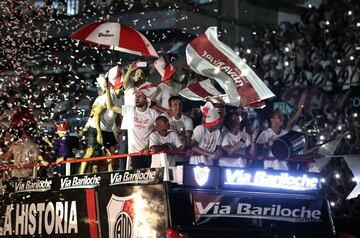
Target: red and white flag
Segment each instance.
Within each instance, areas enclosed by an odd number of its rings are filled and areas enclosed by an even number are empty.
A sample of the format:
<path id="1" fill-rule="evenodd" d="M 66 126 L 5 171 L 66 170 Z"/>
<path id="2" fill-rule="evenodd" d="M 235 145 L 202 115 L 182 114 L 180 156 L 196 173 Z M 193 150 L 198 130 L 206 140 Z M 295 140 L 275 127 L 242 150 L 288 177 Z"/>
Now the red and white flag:
<path id="1" fill-rule="evenodd" d="M 122 65 L 118 64 L 117 66 L 113 67 L 104 75 L 105 74 L 100 74 L 96 79 L 97 82 L 99 86 L 102 90 L 104 93 L 106 89 L 104 86 L 106 83 L 107 77 L 108 79 L 108 80 L 114 90 L 120 88 L 123 84 L 123 83 Z"/>
<path id="2" fill-rule="evenodd" d="M 223 101 L 228 104 L 236 106 L 236 102 L 231 102 L 227 94 L 222 94 L 220 91 L 215 88 L 210 79 L 206 79 L 206 80 L 191 84 L 179 92 L 180 95 L 190 100 L 197 101 L 207 101 L 207 99 L 209 99 L 214 102 L 218 102 L 219 99 Z"/>
<path id="3" fill-rule="evenodd" d="M 209 27 L 207 31 L 192 41 L 186 46 L 186 52 L 187 62 L 191 69 L 197 73 L 216 80 L 229 96 L 230 101 L 236 101 L 244 107 L 258 107 L 263 105 L 261 101 L 268 98 L 275 96 L 256 74 L 232 49 L 217 39 L 217 27 Z"/>
<path id="4" fill-rule="evenodd" d="M 118 66 L 113 67 L 108 71 L 106 76 L 107 76 L 109 81 L 113 88 L 113 89 L 117 89 L 122 87 L 123 83 L 122 70 L 122 65 L 120 64 L 116 65 Z"/>
<path id="5" fill-rule="evenodd" d="M 154 63 L 154 65 L 157 71 L 158 71 L 162 78 L 161 81 L 165 81 L 171 78 L 174 73 L 175 73 L 176 69 L 176 68 L 164 58 L 163 57 L 159 57 Z"/>

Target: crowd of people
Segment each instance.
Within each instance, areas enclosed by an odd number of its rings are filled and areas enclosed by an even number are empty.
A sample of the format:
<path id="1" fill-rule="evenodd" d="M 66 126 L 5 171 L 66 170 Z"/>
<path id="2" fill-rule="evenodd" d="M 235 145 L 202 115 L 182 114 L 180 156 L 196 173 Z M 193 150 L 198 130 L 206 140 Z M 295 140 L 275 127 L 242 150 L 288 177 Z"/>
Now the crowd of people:
<path id="1" fill-rule="evenodd" d="M 240 56 L 259 76 L 278 97 L 267 101 L 267 108 L 259 110 L 233 107 L 221 103 L 189 101 L 178 94 L 179 90 L 192 83 L 207 79 L 187 68 L 170 68 L 167 74 L 159 73 L 147 66 L 140 66 L 135 62 L 126 67 L 115 66 L 108 71 L 97 67 L 92 73 L 80 74 L 66 65 L 62 73 L 48 77 L 25 73 L 19 76 L 19 80 L 1 81 L 0 98 L 0 160 L 3 165 L 14 165 L 20 167 L 27 164 L 38 163 L 45 165 L 36 170 L 30 169 L 14 169 L 2 173 L 2 180 L 12 177 L 53 176 L 66 175 L 66 166 L 59 163 L 65 160 L 117 154 L 133 154 L 126 159 L 116 159 L 94 163 L 72 164 L 70 174 L 135 168 L 173 166 L 184 163 L 257 168 L 316 171 L 317 167 L 313 164 L 291 163 L 275 158 L 271 150 L 274 140 L 292 131 L 301 132 L 307 140 L 303 151 L 333 140 L 339 140 L 327 155 L 360 154 L 359 92 L 360 82 L 360 2 L 352 0 L 324 1 L 317 9 L 313 7 L 306 10 L 298 23 L 283 23 L 277 26 L 254 27 L 252 45 L 245 45 L 242 41 L 236 48 Z M 332 159 L 321 174 L 325 181 L 323 185 L 336 217 L 360 217 L 358 199 L 344 200 L 355 185 L 352 174 L 344 160 L 338 157 Z M 282 99 L 289 99 L 288 89 L 296 89 L 290 111 L 279 110 L 274 105 Z M 160 85 L 152 84 L 154 78 L 160 79 Z M 169 151 L 165 158 L 160 152 Z M 219 88 L 216 82 L 211 80 L 215 88 Z M 317 96 L 313 101 L 308 99 Z"/>
<path id="2" fill-rule="evenodd" d="M 250 46 L 240 43 L 237 49 L 240 56 L 244 57 L 248 64 L 253 66 L 257 73 L 277 95 L 286 100 L 291 93 L 297 93 L 314 101 L 306 103 L 306 108 L 299 123 L 302 124 L 310 121 L 319 128 L 318 142 L 334 139 L 348 131 L 347 140 L 343 140 L 339 149 L 338 154 L 356 154 L 360 153 L 359 108 L 356 102 L 360 83 L 360 20 L 359 16 L 360 6 L 359 1 L 322 1 L 318 8 L 310 7 L 302 14 L 299 22 L 292 23 L 284 22 L 276 26 L 268 26 L 264 28 L 253 27 L 253 40 Z M 328 98 L 326 103 L 324 98 Z"/>
<path id="3" fill-rule="evenodd" d="M 360 6 L 358 1 L 323 1 L 318 8 L 312 7 L 305 11 L 301 16 L 301 21 L 294 23 L 284 22 L 276 26 L 267 26 L 263 29 L 253 28 L 253 42 L 251 47 L 249 48 L 240 43 L 238 47 L 239 53 L 247 58 L 249 65 L 256 67 L 257 71 L 272 89 L 278 89 L 284 86 L 302 86 L 306 87 L 313 86 L 320 88 L 327 92 L 338 92 L 359 86 L 359 79 L 360 25 L 359 12 Z M 250 58 L 245 56 L 250 54 Z"/>
<path id="4" fill-rule="evenodd" d="M 197 161 L 211 163 L 221 157 L 239 154 L 243 157 L 266 156 L 272 157 L 271 150 L 254 146 L 259 143 L 267 145 L 269 138 L 284 134 L 291 129 L 318 132 L 309 140 L 308 147 L 336 138 L 346 133 L 342 140 L 338 153 L 347 154 L 357 154 L 360 149 L 359 126 L 357 108 L 345 101 L 335 107 L 331 103 L 325 104 L 308 104 L 300 114 L 296 107 L 304 99 L 298 99 L 294 106 L 295 121 L 289 114 L 284 117 L 292 126 L 282 126 L 284 116 L 270 108 L 262 111 L 235 108 L 218 105 L 216 110 L 208 102 L 201 111 L 200 104 L 191 102 L 177 95 L 179 89 L 190 83 L 205 79 L 187 68 L 183 69 L 184 79 L 179 83 L 180 70 L 170 79 L 164 77 L 158 86 L 145 84 L 147 69 L 141 71 L 133 63 L 123 78 L 127 78 L 119 89 L 119 84 L 108 89 L 107 85 L 100 85 L 96 91 L 93 83 L 69 71 L 64 73 L 50 81 L 30 74 L 21 75 L 21 81 L 4 85 L 1 99 L 2 109 L 1 116 L 3 128 L 2 137 L 2 161 L 9 161 L 8 156 L 10 145 L 24 134 L 29 134 L 28 127 L 37 144 L 44 163 L 54 160 L 51 142 L 42 137 L 56 138 L 60 132 L 55 132 L 56 124 L 68 124 L 66 131 L 73 130 L 69 134 L 78 136 L 77 149 L 64 157 L 89 157 L 102 154 L 94 146 L 100 144 L 105 146 L 104 152 L 109 154 L 142 152 L 147 155 L 147 151 L 156 152 L 165 149 L 176 149 L 185 151 L 189 156 L 192 152 L 212 160 L 206 161 L 190 156 L 190 162 Z M 240 43 L 237 48 L 239 54 L 256 72 L 277 95 L 281 95 L 286 87 L 315 88 L 326 95 L 348 95 L 359 87 L 359 73 L 360 25 L 358 17 L 359 5 L 356 1 L 343 1 L 337 2 L 323 1 L 319 8 L 309 8 L 301 17 L 301 21 L 293 24 L 283 23 L 275 27 L 268 26 L 263 29 L 254 27 L 252 45 L 246 46 Z M 140 110 L 147 115 L 140 114 L 139 121 L 148 120 L 146 125 L 139 126 L 140 132 L 130 133 L 127 127 L 137 114 L 137 110 L 126 105 L 136 106 L 136 102 L 144 104 L 144 94 L 146 101 L 152 101 Z M 216 111 L 220 118 L 225 118 L 222 128 L 205 127 L 209 111 Z M 204 151 L 200 139 L 207 136 L 219 143 Z M 80 135 L 76 134 L 86 122 L 88 113 L 91 117 Z M 180 137 L 181 144 L 172 145 L 168 140 L 178 141 L 175 135 Z M 25 112 L 26 121 L 16 120 L 16 115 L 23 116 Z M 241 161 L 230 161 L 245 167 L 245 160 Z M 173 133 L 169 133 L 164 129 L 168 123 Z M 102 129 L 107 139 L 98 138 Z M 86 140 L 82 133 L 93 136 L 91 140 Z M 101 118 L 106 114 L 107 121 L 111 117 L 109 125 Z M 82 174 L 85 170 L 85 164 L 79 167 Z M 158 140 L 167 141 L 164 145 L 158 144 Z M 149 125 L 153 125 L 157 134 L 152 136 L 153 128 Z M 100 131 L 98 124 L 96 117 L 100 117 Z M 32 121 L 24 130 L 27 120 Z M 105 95 L 110 91 L 110 101 Z M 92 103 L 97 94 L 102 95 Z M 126 165 L 111 165 L 122 168 Z M 229 164 L 220 160 L 218 164 Z M 278 164 L 277 167 L 284 168 L 288 167 Z M 92 109 L 87 108 L 89 104 L 93 105 Z M 151 166 L 149 160 L 145 166 Z M 141 136 L 146 133 L 146 140 Z M 268 160 L 265 164 L 275 162 Z M 137 97 L 134 103 L 133 94 Z M 155 90 L 152 95 L 146 95 Z"/>
<path id="5" fill-rule="evenodd" d="M 170 69 L 162 75 L 161 82 L 158 86 L 148 82 L 146 69 L 138 66 L 138 62 L 133 62 L 128 68 L 124 75 L 121 70 L 122 66 L 118 65 L 98 77 L 98 95 L 92 105 L 90 115 L 82 131 L 82 140 L 70 133 L 70 124 L 65 120 L 57 124 L 57 131 L 51 135 L 38 132 L 35 118 L 32 111 L 13 102 L 18 107 L 12 118 L 9 129 L 4 132 L 2 144 L 3 148 L 2 161 L 21 166 L 39 161 L 45 165 L 54 162 L 58 163 L 64 160 L 75 158 L 75 150 L 86 147 L 86 152 L 77 156 L 87 158 L 102 155 L 108 155 L 130 153 L 129 161 L 125 165 L 125 159 L 111 161 L 107 163 L 89 165 L 84 161 L 80 166 L 73 166 L 72 172 L 81 174 L 92 171 L 105 170 L 172 166 L 183 163 L 228 166 L 243 167 L 247 166 L 264 168 L 283 169 L 288 169 L 287 162 L 276 159 L 270 150 L 275 139 L 284 135 L 293 128 L 301 114 L 303 101 L 300 101 L 297 110 L 284 126 L 282 113 L 275 111 L 268 117 L 269 128 L 261 132 L 259 127 L 250 124 L 243 109 L 219 103 L 214 105 L 210 100 L 199 107 L 191 107 L 184 112 L 183 107 L 185 99 L 179 96 L 175 86 L 176 70 L 167 60 L 161 59 L 163 65 L 159 68 Z M 65 169 L 63 165 L 45 168 L 43 172 L 64 175 Z M 162 151 L 183 151 L 183 156 L 168 155 L 167 159 L 162 159 L 158 154 L 150 155 Z M 23 146 L 21 154 L 15 153 L 13 147 Z M 38 145 L 29 138 L 36 135 Z M 30 177 L 30 169 L 23 177 Z M 11 172 L 14 177 L 21 174 Z"/>

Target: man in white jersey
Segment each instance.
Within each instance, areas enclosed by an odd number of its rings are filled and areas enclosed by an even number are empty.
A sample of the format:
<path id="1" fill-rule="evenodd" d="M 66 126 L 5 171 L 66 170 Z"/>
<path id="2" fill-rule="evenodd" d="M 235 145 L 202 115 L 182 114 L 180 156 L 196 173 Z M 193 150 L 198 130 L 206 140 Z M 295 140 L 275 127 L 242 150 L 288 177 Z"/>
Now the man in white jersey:
<path id="1" fill-rule="evenodd" d="M 216 109 L 211 102 L 207 102 L 201 109 L 203 114 L 204 122 L 200 125 L 195 128 L 191 139 L 192 151 L 199 155 L 194 155 L 190 157 L 190 164 L 198 164 L 213 165 L 213 161 L 218 159 L 222 156 L 221 141 L 221 133 L 219 129 L 223 120 L 223 119 L 219 114 Z"/>
<path id="2" fill-rule="evenodd" d="M 163 109 L 168 110 L 169 108 L 169 100 L 171 96 L 175 96 L 179 94 L 175 91 L 173 79 L 175 76 L 176 69 L 166 60 L 162 57 L 155 61 L 154 65 L 162 77 L 161 81 L 162 81 L 158 86 L 159 93 L 155 98 L 155 99 Z"/>
<path id="3" fill-rule="evenodd" d="M 123 94 L 121 74 L 116 72 L 113 77 L 108 77 L 111 88 L 110 88 L 108 83 L 106 82 L 104 86 L 105 90 L 105 94 L 97 97 L 93 105 L 92 112 L 93 110 L 93 115 L 88 122 L 88 126 L 87 133 L 88 137 L 87 148 L 84 158 L 89 158 L 93 156 L 95 149 L 100 148 L 103 146 L 111 153 L 115 153 L 117 142 L 113 131 L 117 114 L 114 110 L 113 111 L 108 103 L 107 97 L 115 105 L 120 108 L 123 103 L 123 99 L 120 94 Z M 79 173 L 82 174 L 86 172 L 87 162 L 82 162 L 80 166 Z M 122 69 L 118 65 L 109 71 L 114 70 L 117 72 Z M 97 172 L 97 166 L 93 166 L 93 172 Z"/>
<path id="4" fill-rule="evenodd" d="M 219 159 L 219 166 L 240 167 L 246 167 L 246 158 L 242 158 L 249 153 L 252 155 L 255 153 L 255 144 L 250 142 L 255 140 L 257 135 L 257 130 L 254 131 L 251 137 L 254 139 L 250 139 L 250 135 L 246 131 L 246 126 L 242 130 L 240 127 L 240 115 L 236 112 L 230 112 L 225 115 L 224 124 L 227 129 L 223 135 L 222 143 L 222 147 L 229 157 L 223 157 Z"/>
<path id="5" fill-rule="evenodd" d="M 124 96 L 124 105 L 135 106 L 135 98 L 134 94 L 136 90 L 136 88 L 146 82 L 146 77 L 145 68 L 138 68 L 138 61 L 132 62 L 124 76 L 123 80 Z M 121 123 L 121 131 L 120 129 L 121 135 L 117 138 L 120 138 L 119 147 L 119 154 L 128 154 L 128 132 L 127 127 L 130 123 L 123 119 Z M 126 167 L 126 159 L 119 159 L 119 169 L 123 171 Z M 133 77 L 130 76 L 133 74 Z"/>
<path id="6" fill-rule="evenodd" d="M 179 136 L 174 131 L 170 131 L 170 124 L 168 119 L 164 116 L 159 116 L 155 121 L 156 126 L 155 128 L 156 130 L 150 134 L 150 138 L 149 147 L 151 152 L 157 152 L 169 150 L 177 150 L 181 151 L 184 149 L 184 145 Z M 151 167 L 155 168 L 158 167 L 167 167 L 172 166 L 173 168 L 176 164 L 176 156 L 168 154 L 165 156 L 161 154 L 152 154 L 152 160 Z"/>
<path id="7" fill-rule="evenodd" d="M 181 139 L 183 142 L 185 146 L 185 148 L 190 148 L 191 146 L 191 139 L 193 131 L 193 123 L 192 119 L 182 113 L 183 103 L 182 98 L 178 96 L 172 96 L 169 100 L 169 105 L 170 109 L 168 114 L 164 114 L 168 119 L 170 123 L 171 129 L 175 131 Z"/>
<path id="8" fill-rule="evenodd" d="M 150 108 L 149 105 L 151 103 L 150 98 L 156 91 L 156 86 L 150 83 L 145 83 L 140 86 L 134 94 L 135 98 L 135 106 L 125 105 L 121 108 L 114 106 L 111 109 L 123 115 L 123 120 L 128 124 L 127 128 L 128 130 L 129 142 L 128 153 L 134 153 L 139 152 L 142 154 L 139 156 L 131 156 L 131 166 L 133 169 L 142 168 L 146 168 L 150 167 L 151 163 L 151 159 L 149 155 L 149 134 L 153 131 L 155 120 L 160 114 L 155 110 Z"/>
<path id="9" fill-rule="evenodd" d="M 273 144 L 274 140 L 288 133 L 292 128 L 294 124 L 300 116 L 303 106 L 303 100 L 300 100 L 297 108 L 298 108 L 296 112 L 292 118 L 290 118 L 285 129 L 282 128 L 283 124 L 283 119 L 280 112 L 276 111 L 271 114 L 269 120 L 270 124 L 270 128 L 267 129 L 260 133 L 259 137 L 257 139 L 256 143 L 261 145 L 264 157 L 270 160 L 264 160 L 264 168 L 266 169 L 270 168 L 280 170 L 288 170 L 288 165 L 287 161 L 282 161 L 275 159 L 273 154 L 271 151 L 271 147 Z"/>

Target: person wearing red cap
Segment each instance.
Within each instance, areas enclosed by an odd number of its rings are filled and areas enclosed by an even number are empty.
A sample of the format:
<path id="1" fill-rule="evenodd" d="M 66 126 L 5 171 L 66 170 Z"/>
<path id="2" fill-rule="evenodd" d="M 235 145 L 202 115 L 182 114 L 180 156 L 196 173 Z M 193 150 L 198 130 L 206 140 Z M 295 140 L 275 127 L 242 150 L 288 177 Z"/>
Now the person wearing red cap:
<path id="1" fill-rule="evenodd" d="M 198 164 L 213 165 L 213 161 L 218 159 L 222 156 L 221 141 L 221 133 L 219 129 L 224 118 L 220 116 L 216 109 L 211 102 L 208 102 L 201 108 L 202 110 L 204 120 L 202 124 L 198 126 L 194 129 L 191 141 L 192 145 L 192 151 L 199 155 L 194 155 L 190 157 L 190 164 Z"/>
<path id="2" fill-rule="evenodd" d="M 154 65 L 157 70 L 160 74 L 162 78 L 161 79 L 162 82 L 158 85 L 159 93 L 156 97 L 155 99 L 163 109 L 168 110 L 169 108 L 169 100 L 171 96 L 175 96 L 178 95 L 178 94 L 174 88 L 173 78 L 175 77 L 175 73 L 176 71 L 175 67 L 162 57 L 159 58 L 159 59 L 155 61 Z"/>
<path id="3" fill-rule="evenodd" d="M 115 153 L 117 142 L 113 131 L 114 131 L 115 120 L 118 113 L 114 110 L 113 106 L 121 107 L 123 104 L 123 97 L 120 96 L 123 94 L 121 71 L 120 65 L 117 65 L 109 70 L 109 71 L 106 75 L 112 88 L 110 90 L 109 84 L 105 81 L 104 85 L 105 90 L 105 94 L 97 97 L 93 105 L 93 115 L 90 119 L 88 123 L 89 126 L 88 131 L 88 140 L 87 149 L 84 158 L 88 158 L 93 156 L 96 148 L 99 149 L 104 146 L 107 152 L 112 154 Z M 79 173 L 82 174 L 86 171 L 87 162 L 82 162 L 80 166 Z M 97 172 L 97 165 L 93 165 L 93 172 Z M 112 170 L 111 165 L 109 165 L 109 170 Z M 110 106 L 109 101 L 111 101 L 111 105 Z M 111 100 L 107 100 L 108 97 Z"/>

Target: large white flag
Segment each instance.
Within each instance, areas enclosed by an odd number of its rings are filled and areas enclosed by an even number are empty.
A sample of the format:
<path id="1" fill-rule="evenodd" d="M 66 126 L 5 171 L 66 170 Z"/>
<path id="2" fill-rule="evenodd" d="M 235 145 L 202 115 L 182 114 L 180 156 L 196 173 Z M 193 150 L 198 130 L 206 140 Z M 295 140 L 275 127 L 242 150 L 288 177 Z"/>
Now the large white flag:
<path id="1" fill-rule="evenodd" d="M 209 27 L 207 31 L 189 43 L 186 48 L 186 54 L 187 62 L 191 69 L 197 73 L 216 80 L 228 95 L 231 101 L 241 102 L 242 106 L 247 107 L 258 107 L 260 102 L 265 99 L 275 96 L 256 74 L 232 49 L 217 39 L 217 27 Z"/>

